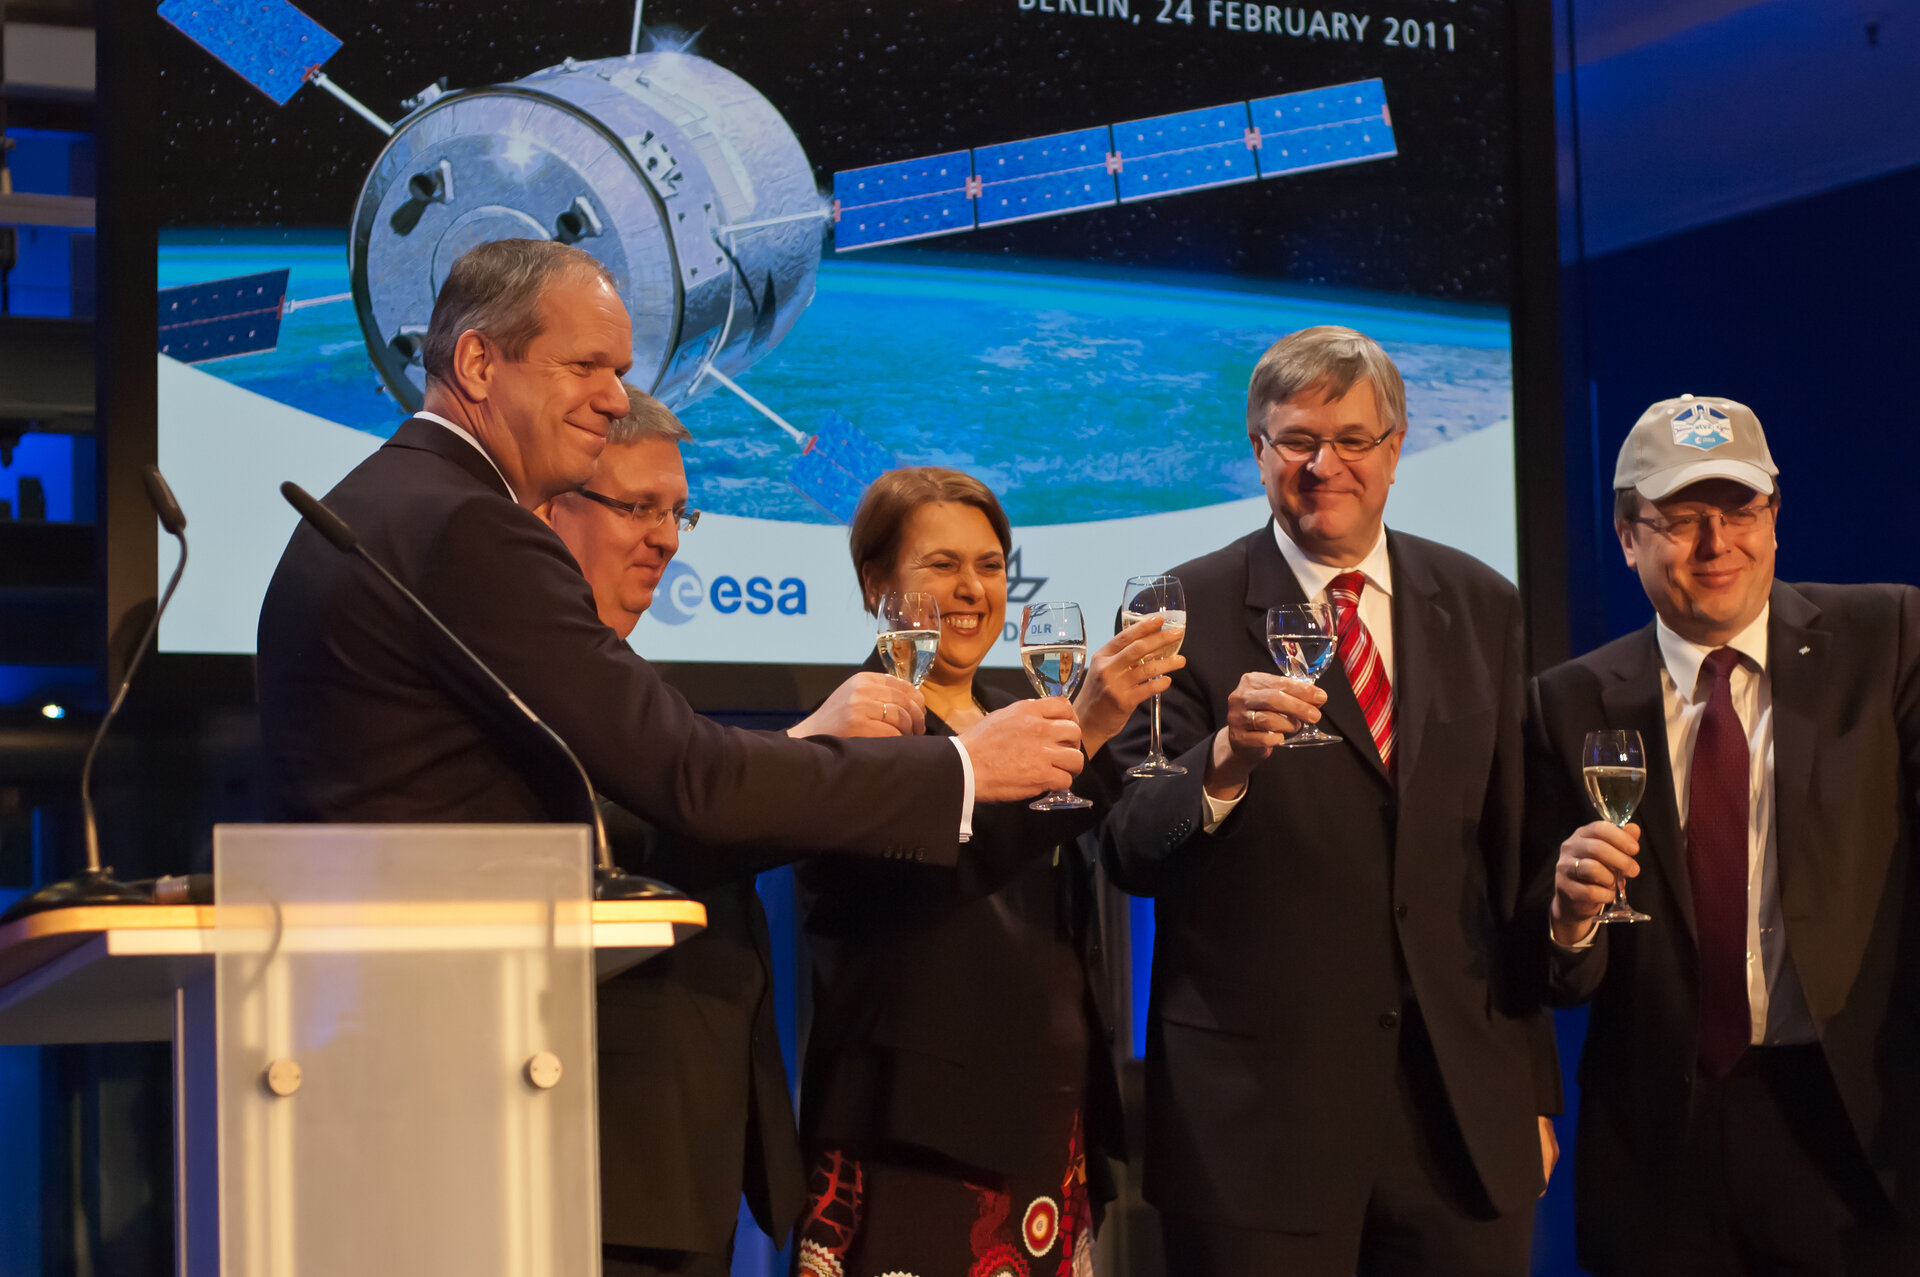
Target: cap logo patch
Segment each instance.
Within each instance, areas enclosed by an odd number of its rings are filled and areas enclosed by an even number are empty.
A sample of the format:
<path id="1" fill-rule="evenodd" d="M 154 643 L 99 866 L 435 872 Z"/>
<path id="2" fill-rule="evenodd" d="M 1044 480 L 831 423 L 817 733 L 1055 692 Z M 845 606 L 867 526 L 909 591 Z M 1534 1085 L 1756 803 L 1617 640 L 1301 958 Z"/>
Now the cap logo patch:
<path id="1" fill-rule="evenodd" d="M 1691 447 L 1705 451 L 1733 442 L 1733 425 L 1728 415 L 1704 404 L 1694 404 L 1676 414 L 1672 420 L 1672 434 L 1675 445 Z"/>

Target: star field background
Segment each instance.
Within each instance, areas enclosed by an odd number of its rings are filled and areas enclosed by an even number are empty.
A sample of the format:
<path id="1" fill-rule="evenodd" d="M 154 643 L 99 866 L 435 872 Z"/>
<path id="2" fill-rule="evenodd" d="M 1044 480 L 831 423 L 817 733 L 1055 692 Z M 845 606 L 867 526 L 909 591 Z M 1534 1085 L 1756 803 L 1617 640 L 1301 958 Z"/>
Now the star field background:
<path id="1" fill-rule="evenodd" d="M 930 240 L 945 255 L 1034 258 L 1233 276 L 1503 306 L 1511 300 L 1513 162 L 1508 4 L 1418 0 L 1341 6 L 1370 18 L 1364 43 L 1208 29 L 1206 0 L 1193 0 L 1194 24 L 1155 22 L 1164 0 L 1132 0 L 1133 22 L 1018 9 L 1016 0 L 743 0 L 650 0 L 645 11 L 650 38 L 681 41 L 753 83 L 791 122 L 825 190 L 837 170 L 1382 75 L 1401 154 L 1396 158 Z M 156 214 L 162 227 L 342 227 L 385 139 L 328 94 L 309 85 L 280 108 L 156 16 L 148 17 L 160 67 L 161 158 Z M 443 76 L 455 88 L 512 80 L 571 56 L 584 60 L 625 53 L 633 11 L 623 0 L 401 0 L 378 6 L 354 0 L 303 0 L 301 8 L 345 43 L 324 68 L 333 80 L 390 121 L 404 114 L 400 102 Z M 1387 16 L 1454 24 L 1456 51 L 1384 47 Z"/>

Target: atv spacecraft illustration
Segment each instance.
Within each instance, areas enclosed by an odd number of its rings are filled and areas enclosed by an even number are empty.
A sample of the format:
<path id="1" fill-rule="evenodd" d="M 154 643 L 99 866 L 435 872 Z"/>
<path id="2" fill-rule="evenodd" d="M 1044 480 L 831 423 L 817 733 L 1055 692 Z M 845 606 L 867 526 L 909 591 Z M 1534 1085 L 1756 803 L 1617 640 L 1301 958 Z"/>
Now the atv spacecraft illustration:
<path id="1" fill-rule="evenodd" d="M 566 241 L 606 265 L 633 320 L 633 381 L 673 408 L 723 387 L 787 434 L 797 449 L 790 481 L 843 522 L 864 488 L 893 458 L 841 416 L 807 435 L 739 383 L 796 325 L 812 300 L 822 256 L 1070 214 L 1395 156 L 1396 142 L 1383 80 L 1371 79 L 834 172 L 825 196 L 801 141 L 779 110 L 741 77 L 688 50 L 639 50 L 639 14 L 628 54 L 562 62 L 510 82 L 449 90 L 436 83 L 405 103 L 409 113 L 389 123 L 321 70 L 342 43 L 286 0 L 163 0 L 158 14 L 280 106 L 311 84 L 388 136 L 350 212 L 349 295 L 289 300 L 284 269 L 161 291 L 160 351 L 188 363 L 273 350 L 287 309 L 352 302 L 371 362 L 386 390 L 409 412 L 423 402 L 421 347 L 437 291 L 457 257 L 480 243 L 511 237 Z"/>

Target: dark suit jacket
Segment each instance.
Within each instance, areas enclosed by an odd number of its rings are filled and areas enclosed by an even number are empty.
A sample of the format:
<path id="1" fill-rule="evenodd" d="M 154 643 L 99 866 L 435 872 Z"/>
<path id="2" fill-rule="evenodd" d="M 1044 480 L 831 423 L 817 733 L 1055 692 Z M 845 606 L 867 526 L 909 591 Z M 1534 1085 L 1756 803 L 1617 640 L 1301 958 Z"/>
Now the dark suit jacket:
<path id="1" fill-rule="evenodd" d="M 1167 748 L 1188 770 L 1184 777 L 1132 781 L 1102 829 L 1103 857 L 1122 889 L 1157 898 L 1154 968 L 1148 1028 L 1145 1193 L 1161 1209 L 1254 1230 L 1321 1231 L 1370 1184 L 1377 1117 L 1393 1104 L 1400 1018 L 1410 1004 L 1423 1015 L 1468 1153 L 1495 1208 L 1528 1211 L 1542 1183 L 1537 1115 L 1559 1109 L 1557 1060 L 1538 989 L 1546 944 L 1544 911 L 1524 912 L 1521 889 L 1535 877 L 1520 846 L 1522 660 L 1519 604 L 1514 587 L 1475 559 L 1431 542 L 1391 532 L 1398 785 L 1390 784 L 1338 659 L 1323 676 L 1325 727 L 1344 738 L 1343 745 L 1278 750 L 1254 772 L 1243 800 L 1214 835 L 1205 835 L 1202 781 L 1213 736 L 1243 672 L 1276 672 L 1265 641 L 1265 609 L 1305 598 L 1268 527 L 1174 570 L 1188 601 L 1187 659 L 1162 703 Z M 1117 764 L 1145 754 L 1144 713 L 1118 741 Z"/>
<path id="2" fill-rule="evenodd" d="M 1910 587 L 1774 584 L 1767 648 L 1773 707 L 1776 846 L 1786 945 L 1854 1131 L 1894 1199 L 1920 1214 L 1920 877 L 1913 870 L 1920 832 L 1920 592 Z M 1660 1200 L 1689 1123 L 1698 1027 L 1694 910 L 1669 760 L 1656 631 L 1650 626 L 1540 675 L 1531 690 L 1528 839 L 1544 853 L 1594 817 L 1583 793 L 1581 755 L 1585 732 L 1606 728 L 1638 729 L 1647 756 L 1649 784 L 1636 820 L 1641 827 L 1641 870 L 1628 895 L 1653 921 L 1629 927 L 1602 927 L 1596 944 L 1576 957 L 1554 948 L 1551 963 L 1556 1001 L 1593 1003 L 1579 1073 L 1581 1098 L 1575 1174 L 1580 1258 L 1588 1266 L 1631 1264 L 1634 1230 L 1618 1226 Z"/>
<path id="3" fill-rule="evenodd" d="M 1097 1201 L 1111 1194 L 1103 1156 L 1125 1156 L 1091 865 L 1079 858 L 1078 841 L 1107 797 L 1090 767 L 1075 787 L 1097 803 L 1095 810 L 1036 812 L 1023 803 L 983 805 L 974 812 L 974 835 L 955 870 L 817 857 L 795 867 L 807 899 L 806 925 L 813 965 L 813 1004 L 803 1071 L 801 1133 L 807 1147 L 842 1147 L 867 1155 L 906 1149 L 981 1171 L 1033 1179 L 1060 1173 L 1066 1152 L 1064 1132 L 1049 1132 L 1043 1117 L 1060 1105 L 1046 1088 L 1060 1076 L 1061 1059 L 1049 1049 L 1063 1017 L 1082 1016 L 1087 1160 Z M 994 710 L 1016 698 L 981 686 L 981 703 Z M 928 715 L 928 735 L 950 734 L 938 717 Z"/>
<path id="4" fill-rule="evenodd" d="M 708 908 L 707 927 L 701 934 L 601 984 L 597 1003 L 603 1241 L 618 1245 L 725 1255 L 731 1245 L 743 1191 L 757 1224 L 781 1245 L 805 1206 L 806 1188 L 787 1073 L 775 1021 L 771 939 L 754 875 L 789 858 L 695 845 L 647 829 L 621 810 L 608 811 L 609 831 L 622 867 L 675 884 Z"/>
<path id="5" fill-rule="evenodd" d="M 409 587 L 580 755 L 597 791 L 667 832 L 707 842 L 793 851 L 840 849 L 951 864 L 956 854 L 962 767 L 951 743 L 936 740 L 796 741 L 778 733 L 726 729 L 699 716 L 598 618 L 588 585 L 564 544 L 540 519 L 513 504 L 487 458 L 440 425 L 415 417 L 328 494 L 328 504 L 357 531 L 368 551 Z M 589 800 L 575 772 L 499 692 L 363 563 L 336 550 L 304 523 L 291 538 L 266 594 L 259 625 L 258 674 L 265 760 L 279 815 L 296 821 L 513 822 L 587 819 Z"/>
<path id="6" fill-rule="evenodd" d="M 777 1235 L 793 1222 L 803 1195 L 785 1079 L 765 991 L 768 946 L 752 874 L 803 851 L 831 849 L 950 865 L 957 853 L 961 764 L 949 741 L 794 741 L 781 734 L 727 730 L 700 717 L 597 618 L 590 589 L 564 545 L 543 522 L 511 503 L 495 470 L 475 449 L 435 423 L 413 419 L 329 494 L 327 503 L 358 532 L 369 552 L 415 592 L 579 753 L 597 789 L 677 840 L 679 859 L 644 858 L 627 866 L 688 886 L 708 905 L 710 934 L 604 985 L 599 1018 L 604 1237 L 617 1244 L 725 1252 L 744 1183 L 762 1225 Z M 340 553 L 303 525 L 288 544 L 261 611 L 258 682 L 266 760 L 278 815 L 302 821 L 515 822 L 587 819 L 589 802 L 576 773 L 497 691 L 364 564 Z"/>

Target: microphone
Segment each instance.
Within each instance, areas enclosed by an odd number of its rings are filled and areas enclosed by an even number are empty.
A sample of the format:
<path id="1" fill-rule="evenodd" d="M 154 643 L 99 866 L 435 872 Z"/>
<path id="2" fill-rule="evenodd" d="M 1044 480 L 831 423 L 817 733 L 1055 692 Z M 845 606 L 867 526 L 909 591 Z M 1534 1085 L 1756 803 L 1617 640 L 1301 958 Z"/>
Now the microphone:
<path id="1" fill-rule="evenodd" d="M 186 517 L 157 466 L 149 465 L 140 472 L 150 504 L 164 529 L 179 542 L 179 559 L 153 616 L 133 654 L 115 696 L 93 736 L 83 762 L 80 784 L 87 868 L 75 878 L 53 883 L 19 900 L 0 915 L 0 924 L 53 908 L 153 903 L 152 890 L 114 880 L 111 870 L 102 866 L 97 821 L 91 793 L 91 776 L 95 760 L 110 725 L 124 703 L 137 670 L 156 637 L 162 617 L 181 580 L 187 563 Z"/>
<path id="2" fill-rule="evenodd" d="M 365 549 L 350 526 L 322 502 L 290 480 L 280 485 L 280 492 L 310 526 L 339 551 L 357 555 L 405 599 L 447 639 L 475 669 L 482 673 L 512 706 L 549 739 L 576 771 L 587 795 L 594 830 L 596 850 L 595 899 L 620 900 L 679 897 L 681 893 L 661 882 L 624 872 L 615 863 L 593 783 L 578 756 L 552 726 L 544 721 L 470 648 L 442 622 L 432 610 Z"/>

